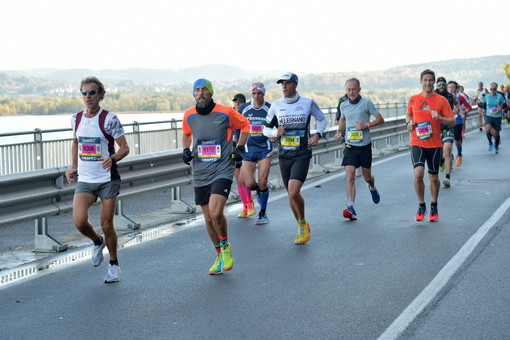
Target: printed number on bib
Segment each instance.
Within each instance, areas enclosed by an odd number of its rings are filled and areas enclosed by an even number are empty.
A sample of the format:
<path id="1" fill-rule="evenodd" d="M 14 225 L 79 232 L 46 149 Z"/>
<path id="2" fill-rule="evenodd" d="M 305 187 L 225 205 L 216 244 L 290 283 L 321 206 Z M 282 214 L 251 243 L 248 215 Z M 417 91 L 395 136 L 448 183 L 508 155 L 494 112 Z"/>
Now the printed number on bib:
<path id="1" fill-rule="evenodd" d="M 415 129 L 417 137 L 420 140 L 431 138 L 433 134 L 432 131 L 432 126 L 430 121 L 424 121 L 426 122 L 421 122 L 416 124 L 416 128 Z"/>
<path id="2" fill-rule="evenodd" d="M 79 137 L 78 144 L 78 150 L 79 156 L 82 161 L 97 161 L 102 157 L 101 148 L 101 144 L 100 137 Z"/>
<path id="3" fill-rule="evenodd" d="M 284 135 L 282 135 L 281 146 L 283 150 L 298 150 L 301 142 L 301 138 L 304 137 L 304 130 L 292 130 L 290 131 L 285 131 Z"/>
<path id="4" fill-rule="evenodd" d="M 262 135 L 263 127 L 262 125 L 251 125 L 250 131 L 250 135 L 259 136 L 261 136 Z"/>
<path id="5" fill-rule="evenodd" d="M 352 128 L 347 128 L 347 141 L 351 143 L 359 143 L 363 141 L 363 132 L 362 130 L 358 130 L 354 127 L 350 127 Z"/>
<path id="6" fill-rule="evenodd" d="M 219 138 L 214 140 L 197 140 L 197 150 L 198 158 L 199 162 L 206 162 L 204 163 L 217 162 L 221 157 L 221 144 Z"/>
<path id="7" fill-rule="evenodd" d="M 490 111 L 493 115 L 494 114 L 498 113 L 498 108 L 494 107 L 490 109 Z"/>

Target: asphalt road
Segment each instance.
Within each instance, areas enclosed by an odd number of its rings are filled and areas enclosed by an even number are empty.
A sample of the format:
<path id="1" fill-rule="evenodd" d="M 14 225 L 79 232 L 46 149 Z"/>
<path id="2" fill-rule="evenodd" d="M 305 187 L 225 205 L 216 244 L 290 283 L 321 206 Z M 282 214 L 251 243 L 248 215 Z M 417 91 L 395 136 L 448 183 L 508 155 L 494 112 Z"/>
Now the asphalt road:
<path id="1" fill-rule="evenodd" d="M 380 205 L 373 204 L 365 182 L 357 178 L 356 221 L 347 221 L 341 215 L 345 200 L 344 173 L 329 174 L 306 181 L 303 195 L 306 201 L 306 214 L 312 228 L 312 239 L 307 245 L 295 246 L 292 241 L 296 232 L 296 224 L 289 209 L 286 194 L 281 190 L 271 192 L 268 213 L 271 222 L 263 227 L 254 225 L 255 218 L 236 219 L 239 205 L 230 206 L 227 210 L 230 238 L 236 265 L 232 271 L 219 276 L 207 275 L 215 255 L 200 218 L 178 228 L 164 237 L 120 249 L 119 256 L 124 273 L 120 283 L 108 285 L 102 283 L 107 267 L 93 268 L 88 259 L 44 270 L 31 278 L 0 287 L 0 339 L 34 338 L 43 339 L 55 338 L 170 339 L 208 339 L 220 336 L 233 339 L 364 339 L 393 338 L 390 327 L 403 325 L 401 339 L 510 339 L 510 276 L 508 272 L 510 213 L 504 209 L 488 232 L 442 288 L 429 297 L 431 302 L 408 321 L 399 321 L 413 303 L 451 262 L 459 252 L 510 196 L 509 154 L 510 135 L 505 127 L 500 154 L 487 153 L 485 134 L 477 132 L 470 133 L 465 141 L 463 166 L 454 169 L 451 189 L 441 189 L 439 201 L 439 222 L 414 222 L 417 203 L 413 186 L 412 167 L 408 151 L 375 160 L 373 171 L 381 197 Z M 430 201 L 427 182 L 427 206 Z"/>

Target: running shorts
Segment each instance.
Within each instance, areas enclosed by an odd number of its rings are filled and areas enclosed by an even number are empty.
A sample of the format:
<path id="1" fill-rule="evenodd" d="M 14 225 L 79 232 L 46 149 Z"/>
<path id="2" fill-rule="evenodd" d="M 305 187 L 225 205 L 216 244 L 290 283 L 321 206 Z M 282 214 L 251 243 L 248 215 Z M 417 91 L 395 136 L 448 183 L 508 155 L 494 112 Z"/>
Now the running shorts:
<path id="1" fill-rule="evenodd" d="M 364 168 L 371 168 L 372 160 L 372 150 L 371 143 L 364 146 L 354 146 L 346 143 L 343 155 L 342 166 L 353 166 L 357 168 L 360 166 Z"/>
<path id="2" fill-rule="evenodd" d="M 208 185 L 200 187 L 194 187 L 195 197 L 195 203 L 198 205 L 205 205 L 209 203 L 210 197 L 213 194 L 218 194 L 228 198 L 230 193 L 231 187 L 233 181 L 225 178 L 221 178 L 216 180 L 212 183 Z"/>
<path id="3" fill-rule="evenodd" d="M 425 148 L 418 146 L 413 145 L 411 148 L 411 159 L 413 164 L 413 168 L 420 167 L 418 166 L 425 167 L 425 162 L 427 162 L 428 172 L 430 174 L 435 175 L 439 173 L 439 168 L 441 160 L 442 154 L 442 148 Z"/>
<path id="4" fill-rule="evenodd" d="M 288 189 L 288 184 L 289 180 L 293 179 L 298 180 L 304 183 L 306 179 L 309 167 L 310 162 L 310 158 L 293 159 L 289 159 L 280 157 L 279 162 L 282 179 L 286 188 Z"/>
<path id="5" fill-rule="evenodd" d="M 111 199 L 119 195 L 120 187 L 121 182 L 119 178 L 111 181 L 102 183 L 97 183 L 77 182 L 75 190 L 75 194 L 80 193 L 90 194 L 100 198 L 101 200 L 106 199 Z"/>

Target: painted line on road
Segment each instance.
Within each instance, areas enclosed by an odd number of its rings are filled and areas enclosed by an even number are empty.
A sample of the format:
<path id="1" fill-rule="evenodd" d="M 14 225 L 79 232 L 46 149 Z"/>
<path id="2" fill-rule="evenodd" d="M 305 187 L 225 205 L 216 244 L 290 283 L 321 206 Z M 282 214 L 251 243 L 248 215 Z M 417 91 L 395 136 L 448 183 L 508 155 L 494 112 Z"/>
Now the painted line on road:
<path id="1" fill-rule="evenodd" d="M 474 252 L 487 234 L 489 233 L 496 223 L 510 207 L 510 196 L 478 230 L 450 260 L 427 286 L 400 315 L 384 332 L 377 340 L 397 339 L 410 326 L 413 321 L 431 305 L 443 290 L 455 276 Z"/>

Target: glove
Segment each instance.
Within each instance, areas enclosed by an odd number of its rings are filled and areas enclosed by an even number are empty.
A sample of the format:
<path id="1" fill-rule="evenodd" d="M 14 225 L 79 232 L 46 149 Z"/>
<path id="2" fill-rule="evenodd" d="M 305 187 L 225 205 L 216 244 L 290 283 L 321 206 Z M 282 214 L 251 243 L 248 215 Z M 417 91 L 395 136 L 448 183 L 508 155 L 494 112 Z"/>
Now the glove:
<path id="1" fill-rule="evenodd" d="M 182 154 L 183 161 L 185 164 L 190 165 L 191 160 L 192 162 L 193 157 L 192 153 L 189 148 L 185 148 L 183 151 L 183 156 Z"/>
<path id="2" fill-rule="evenodd" d="M 238 162 L 243 160 L 243 155 L 245 148 L 244 146 L 240 145 L 239 146 L 238 145 L 232 154 L 232 157 L 235 162 Z"/>

